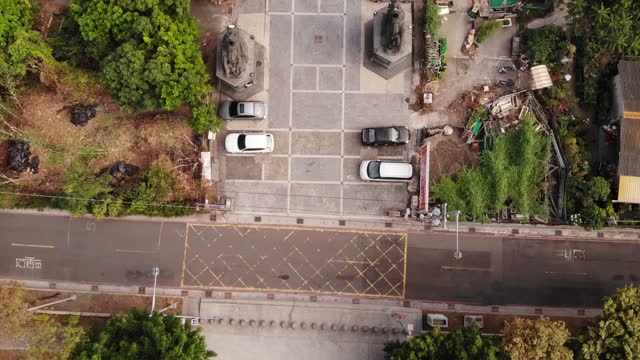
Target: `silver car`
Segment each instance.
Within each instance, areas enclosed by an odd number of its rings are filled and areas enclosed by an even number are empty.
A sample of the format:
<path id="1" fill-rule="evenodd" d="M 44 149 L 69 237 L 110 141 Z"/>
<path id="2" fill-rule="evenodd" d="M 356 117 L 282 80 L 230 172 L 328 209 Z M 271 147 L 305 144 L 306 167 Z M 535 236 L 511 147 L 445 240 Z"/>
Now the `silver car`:
<path id="1" fill-rule="evenodd" d="M 220 117 L 227 120 L 236 120 L 243 119 L 252 120 L 264 119 L 267 115 L 267 106 L 263 102 L 255 101 L 226 101 L 219 104 L 218 111 Z"/>

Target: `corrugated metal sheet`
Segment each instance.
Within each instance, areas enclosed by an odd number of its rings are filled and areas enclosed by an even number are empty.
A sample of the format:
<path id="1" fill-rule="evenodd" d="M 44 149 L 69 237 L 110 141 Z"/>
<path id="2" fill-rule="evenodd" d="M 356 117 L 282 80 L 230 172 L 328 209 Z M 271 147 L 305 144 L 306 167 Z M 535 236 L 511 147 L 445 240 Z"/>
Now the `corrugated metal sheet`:
<path id="1" fill-rule="evenodd" d="M 513 6 L 518 4 L 522 1 L 520 0 L 489 0 L 489 4 L 491 8 L 500 8 Z"/>
<path id="2" fill-rule="evenodd" d="M 620 148 L 618 170 L 618 174 L 622 176 L 640 176 L 640 119 L 636 119 L 622 118 L 620 125 Z"/>
<path id="3" fill-rule="evenodd" d="M 623 99 L 623 104 L 624 108 L 623 111 L 628 112 L 640 112 L 640 62 L 638 61 L 633 62 L 629 61 L 620 61 L 618 66 L 620 85 L 621 83 L 621 91 Z"/>
<path id="4" fill-rule="evenodd" d="M 640 204 L 640 177 L 634 176 L 620 176 L 619 181 L 619 187 L 618 200 L 619 202 L 628 203 Z"/>
<path id="5" fill-rule="evenodd" d="M 545 88 L 550 87 L 553 85 L 549 72 L 546 65 L 538 65 L 531 68 L 532 79 L 531 84 L 532 82 L 531 89 L 536 90 Z"/>

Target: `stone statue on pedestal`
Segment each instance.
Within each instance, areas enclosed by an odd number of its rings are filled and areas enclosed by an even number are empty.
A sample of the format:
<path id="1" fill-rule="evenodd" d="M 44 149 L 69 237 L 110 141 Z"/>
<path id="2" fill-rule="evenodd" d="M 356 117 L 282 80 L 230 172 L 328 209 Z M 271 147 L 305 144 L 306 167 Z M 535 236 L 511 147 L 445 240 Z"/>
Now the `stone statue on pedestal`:
<path id="1" fill-rule="evenodd" d="M 221 43 L 222 49 L 221 53 L 222 55 L 222 63 L 225 76 L 232 78 L 238 78 L 242 75 L 246 68 L 249 58 L 248 58 L 246 41 L 238 30 L 233 27 L 229 27 L 223 38 Z"/>
<path id="2" fill-rule="evenodd" d="M 381 41 L 383 44 L 383 51 L 387 53 L 397 53 L 400 49 L 402 42 L 405 13 L 403 9 L 396 4 L 396 0 L 391 0 L 383 20 L 383 24 L 381 34 Z"/>

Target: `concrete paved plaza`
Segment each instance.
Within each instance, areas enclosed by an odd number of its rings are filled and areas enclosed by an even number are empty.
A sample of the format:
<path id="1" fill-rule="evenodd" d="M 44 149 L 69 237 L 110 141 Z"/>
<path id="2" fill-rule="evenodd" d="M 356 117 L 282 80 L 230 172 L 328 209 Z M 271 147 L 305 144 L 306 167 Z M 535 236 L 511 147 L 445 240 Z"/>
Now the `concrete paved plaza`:
<path id="1" fill-rule="evenodd" d="M 220 134 L 220 140 L 230 131 L 262 131 L 274 133 L 275 149 L 272 154 L 252 155 L 226 155 L 220 142 L 219 162 L 221 178 L 220 195 L 234 199 L 234 212 L 263 213 L 300 216 L 365 217 L 385 215 L 387 211 L 404 209 L 407 204 L 407 183 L 365 183 L 360 180 L 358 170 L 361 161 L 375 159 L 410 160 L 410 147 L 378 148 L 362 146 L 359 133 L 363 127 L 392 125 L 408 125 L 408 106 L 405 101 L 410 85 L 409 71 L 386 80 L 363 67 L 364 25 L 381 5 L 372 2 L 355 0 L 270 0 L 266 7 L 246 6 L 248 13 L 238 15 L 239 27 L 248 27 L 261 16 L 265 29 L 256 35 L 267 46 L 268 89 L 255 98 L 268 102 L 269 119 L 255 122 L 243 121 L 228 122 Z"/>

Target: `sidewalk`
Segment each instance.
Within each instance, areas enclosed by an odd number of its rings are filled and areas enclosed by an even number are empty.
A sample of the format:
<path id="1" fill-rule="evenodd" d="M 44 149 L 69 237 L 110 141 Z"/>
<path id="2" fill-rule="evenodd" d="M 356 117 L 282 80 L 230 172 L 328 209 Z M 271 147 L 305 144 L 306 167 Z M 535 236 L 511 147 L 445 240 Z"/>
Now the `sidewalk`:
<path id="1" fill-rule="evenodd" d="M 286 216 L 227 212 L 216 214 L 195 214 L 187 217 L 171 218 L 164 218 L 140 216 L 129 216 L 121 218 L 113 218 L 117 220 L 166 222 L 206 224 L 236 224 L 290 226 L 319 228 L 358 229 L 394 231 L 418 233 L 426 231 L 432 231 L 455 232 L 455 224 L 449 220 L 446 227 L 433 227 L 416 219 L 410 219 L 386 217 L 338 218 L 339 217 L 312 215 Z M 508 223 L 475 223 L 461 222 L 458 229 L 462 233 L 472 233 L 493 234 L 499 236 L 516 236 L 552 238 L 618 240 L 629 241 L 640 241 L 640 228 L 624 227 L 606 228 L 596 231 L 588 231 L 581 227 L 573 225 L 559 225 L 555 226 Z M 68 212 L 55 209 L 46 209 L 42 211 L 29 209 L 0 209 L 1 212 L 9 213 L 51 216 L 70 216 Z"/>

